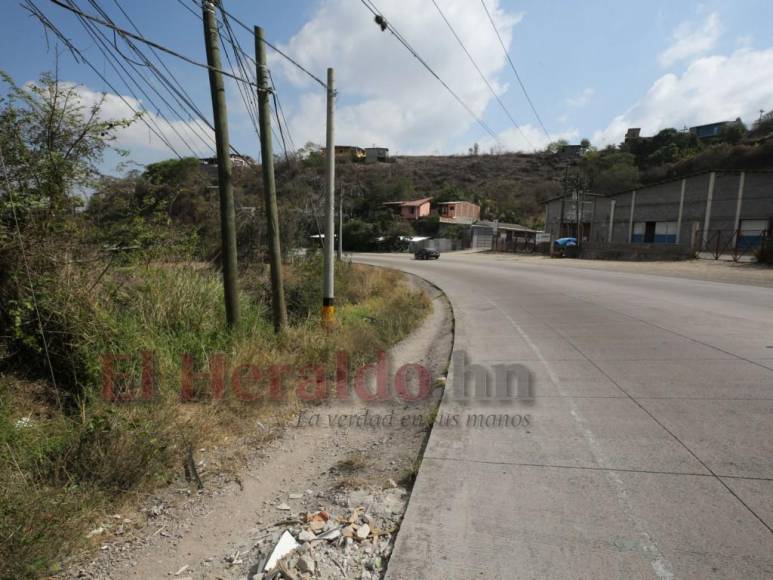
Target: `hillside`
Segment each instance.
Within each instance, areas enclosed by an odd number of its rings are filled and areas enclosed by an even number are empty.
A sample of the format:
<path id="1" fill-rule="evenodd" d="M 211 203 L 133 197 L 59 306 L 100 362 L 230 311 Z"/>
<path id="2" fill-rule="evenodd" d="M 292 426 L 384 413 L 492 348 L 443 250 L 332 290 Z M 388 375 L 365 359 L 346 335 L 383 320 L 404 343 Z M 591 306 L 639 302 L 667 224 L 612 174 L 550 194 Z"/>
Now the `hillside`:
<path id="1" fill-rule="evenodd" d="M 561 181 L 571 158 L 548 153 L 528 154 L 511 153 L 496 155 L 440 156 L 400 156 L 392 158 L 392 163 L 362 164 L 345 161 L 337 163 L 337 185 L 344 192 L 345 202 L 354 217 L 371 217 L 383 202 L 418 197 L 433 197 L 435 201 L 461 199 L 473 201 L 481 205 L 482 218 L 529 223 L 539 221 L 542 214 L 541 201 L 561 191 Z M 301 175 L 311 168 L 305 163 Z M 309 177 L 296 174 L 296 178 Z"/>

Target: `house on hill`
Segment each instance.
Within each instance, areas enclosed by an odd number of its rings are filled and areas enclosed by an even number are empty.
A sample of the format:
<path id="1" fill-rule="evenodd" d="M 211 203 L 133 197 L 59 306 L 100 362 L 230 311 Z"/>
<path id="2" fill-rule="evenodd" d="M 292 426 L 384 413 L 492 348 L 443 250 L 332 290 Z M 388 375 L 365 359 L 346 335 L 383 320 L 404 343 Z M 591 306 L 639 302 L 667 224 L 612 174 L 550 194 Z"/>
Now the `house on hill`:
<path id="1" fill-rule="evenodd" d="M 408 220 L 417 220 L 430 215 L 432 197 L 427 197 L 414 200 L 387 202 L 382 205 L 391 208 L 395 213 Z"/>
<path id="2" fill-rule="evenodd" d="M 714 139 L 720 136 L 725 128 L 736 123 L 741 123 L 740 117 L 734 121 L 724 121 L 690 127 L 689 132 L 695 135 L 700 140 L 709 140 Z"/>
<path id="3" fill-rule="evenodd" d="M 384 147 L 371 147 L 369 148 L 365 148 L 365 162 L 368 163 L 389 162 L 389 149 Z"/>
<path id="4" fill-rule="evenodd" d="M 238 155 L 232 152 L 230 156 L 232 167 L 236 168 L 243 167 L 253 167 L 258 165 L 252 157 L 245 155 Z M 207 166 L 212 166 L 217 167 L 218 163 L 217 157 L 210 157 L 208 158 L 203 158 L 199 159 L 201 164 Z"/>
<path id="5" fill-rule="evenodd" d="M 470 224 L 476 221 L 480 218 L 480 206 L 468 201 L 449 201 L 447 202 L 441 202 L 437 203 L 438 214 L 441 223 L 449 223 Z"/>
<path id="6" fill-rule="evenodd" d="M 336 158 L 349 158 L 353 161 L 364 161 L 366 157 L 366 152 L 364 148 L 350 145 L 336 145 L 334 148 Z M 326 155 L 326 148 L 322 148 L 321 151 L 322 155 Z"/>

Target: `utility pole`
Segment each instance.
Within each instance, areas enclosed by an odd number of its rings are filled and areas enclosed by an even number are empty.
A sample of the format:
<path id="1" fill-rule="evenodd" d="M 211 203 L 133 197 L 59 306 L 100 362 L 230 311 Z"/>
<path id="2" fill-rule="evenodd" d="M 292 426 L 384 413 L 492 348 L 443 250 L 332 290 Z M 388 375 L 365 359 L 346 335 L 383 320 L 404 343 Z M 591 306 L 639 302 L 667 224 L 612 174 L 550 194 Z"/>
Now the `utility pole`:
<path id="1" fill-rule="evenodd" d="M 343 185 L 339 193 L 339 225 L 338 229 L 337 252 L 337 257 L 338 261 L 342 261 L 343 257 L 342 243 L 343 237 Z"/>
<path id="2" fill-rule="evenodd" d="M 578 250 L 581 244 L 580 219 L 581 219 L 580 196 L 580 190 L 581 186 L 579 174 L 575 177 L 574 190 L 576 217 L 575 237 L 577 242 Z"/>
<path id="3" fill-rule="evenodd" d="M 217 20 L 215 13 L 215 6 L 210 0 L 204 0 L 203 5 L 203 14 L 204 32 L 212 102 L 218 167 L 218 183 L 219 191 L 224 291 L 227 323 L 232 328 L 238 324 L 239 316 L 235 214 L 232 180 L 232 169 L 227 118 L 227 111 L 224 84 L 221 72 L 221 66 Z"/>
<path id="4" fill-rule="evenodd" d="M 272 295 L 272 304 L 273 320 L 275 332 L 279 332 L 287 327 L 287 315 L 284 292 L 280 242 L 279 222 L 276 195 L 269 98 L 268 73 L 266 62 L 266 52 L 262 28 L 257 26 L 254 29 L 257 70 L 262 172 L 264 188 L 264 197 L 268 234 Z"/>
<path id="5" fill-rule="evenodd" d="M 334 72 L 333 68 L 327 68 L 327 120 L 326 143 L 326 192 L 325 215 L 324 272 L 323 301 L 322 317 L 324 325 L 331 327 L 335 321 L 334 290 L 334 265 L 335 207 L 334 193 L 335 187 L 335 145 L 334 122 L 335 97 L 334 80 Z"/>

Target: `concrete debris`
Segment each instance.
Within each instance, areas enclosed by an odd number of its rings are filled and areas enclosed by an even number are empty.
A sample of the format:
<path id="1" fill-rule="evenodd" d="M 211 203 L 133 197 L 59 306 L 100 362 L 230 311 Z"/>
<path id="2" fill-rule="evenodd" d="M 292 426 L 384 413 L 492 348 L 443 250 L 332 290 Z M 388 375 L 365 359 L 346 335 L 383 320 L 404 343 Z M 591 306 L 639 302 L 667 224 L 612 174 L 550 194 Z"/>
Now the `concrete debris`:
<path id="1" fill-rule="evenodd" d="M 274 547 L 263 569 L 266 572 L 271 572 L 275 568 L 284 557 L 296 550 L 299 546 L 295 539 L 289 531 L 285 531 L 280 537 L 279 540 Z"/>
<path id="2" fill-rule="evenodd" d="M 297 560 L 296 568 L 302 573 L 310 574 L 314 574 L 316 567 L 315 561 L 311 558 L 307 556 L 302 556 Z"/>
<path id="3" fill-rule="evenodd" d="M 301 499 L 303 498 L 303 494 L 301 493 L 290 493 L 288 497 L 290 498 L 288 499 L 295 500 Z"/>
<path id="4" fill-rule="evenodd" d="M 100 527 L 95 529 L 94 529 L 87 533 L 86 536 L 87 538 L 91 538 L 95 536 L 99 535 L 105 532 L 105 528 L 104 527 Z"/>
<path id="5" fill-rule="evenodd" d="M 276 506 L 277 508 L 278 509 L 284 511 L 288 511 L 291 509 L 290 506 L 283 502 Z"/>
<path id="6" fill-rule="evenodd" d="M 262 571 L 266 580 L 365 578 L 376 580 L 381 577 L 391 554 L 394 540 L 407 500 L 407 492 L 400 487 L 376 491 L 358 490 L 339 492 L 327 499 L 327 509 L 299 514 L 295 524 L 287 523 L 290 527 L 284 530 L 277 541 L 279 530 L 271 533 L 257 544 L 249 557 L 244 557 L 246 565 L 253 561 L 253 577 L 259 578 Z"/>
<path id="7" fill-rule="evenodd" d="M 317 539 L 322 540 L 332 541 L 337 539 L 341 536 L 341 532 L 340 528 L 335 528 L 324 533 L 317 537 Z"/>

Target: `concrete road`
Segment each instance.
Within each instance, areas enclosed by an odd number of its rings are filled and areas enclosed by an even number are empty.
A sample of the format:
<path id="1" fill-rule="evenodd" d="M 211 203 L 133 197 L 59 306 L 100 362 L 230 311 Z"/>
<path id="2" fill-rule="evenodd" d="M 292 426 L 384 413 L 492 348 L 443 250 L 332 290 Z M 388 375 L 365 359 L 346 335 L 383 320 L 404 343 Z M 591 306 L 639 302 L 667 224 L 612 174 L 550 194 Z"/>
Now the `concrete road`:
<path id="1" fill-rule="evenodd" d="M 773 291 L 765 288 L 577 268 L 568 264 L 539 265 L 479 254 L 445 254 L 436 262 L 415 261 L 407 255 L 358 255 L 356 260 L 417 273 L 441 287 L 451 299 L 456 319 L 455 352 L 465 351 L 468 364 L 522 363 L 531 371 L 535 400 L 497 404 L 456 402 L 447 387 L 387 573 L 388 579 L 643 579 L 773 579 Z M 472 427 L 465 424 L 465 415 L 529 415 L 529 425 Z M 442 420 L 455 415 L 461 417 L 460 426 Z"/>

